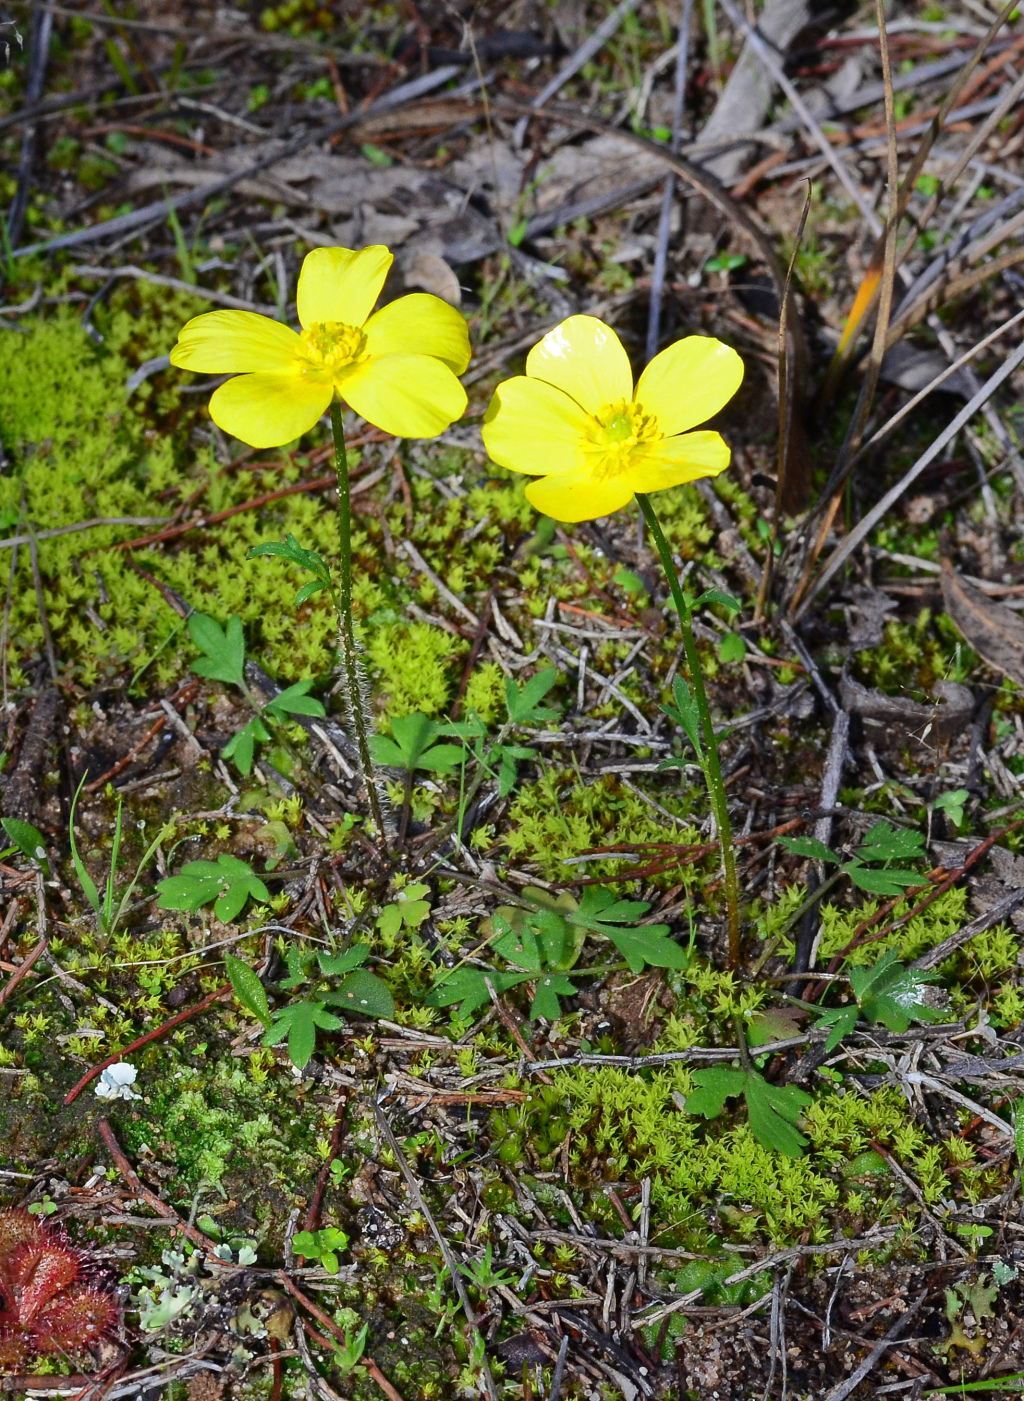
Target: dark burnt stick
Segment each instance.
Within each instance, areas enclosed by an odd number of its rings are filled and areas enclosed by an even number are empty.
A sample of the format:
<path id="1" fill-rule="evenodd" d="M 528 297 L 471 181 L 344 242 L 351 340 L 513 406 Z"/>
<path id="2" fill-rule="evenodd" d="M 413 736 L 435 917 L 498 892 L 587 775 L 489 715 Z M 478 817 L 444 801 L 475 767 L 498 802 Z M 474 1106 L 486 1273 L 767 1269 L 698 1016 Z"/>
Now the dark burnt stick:
<path id="1" fill-rule="evenodd" d="M 47 687 L 40 694 L 35 703 L 22 744 L 18 762 L 5 789 L 4 800 L 4 814 L 26 820 L 31 820 L 39 791 L 45 759 L 63 710 L 63 702 L 56 687 Z"/>

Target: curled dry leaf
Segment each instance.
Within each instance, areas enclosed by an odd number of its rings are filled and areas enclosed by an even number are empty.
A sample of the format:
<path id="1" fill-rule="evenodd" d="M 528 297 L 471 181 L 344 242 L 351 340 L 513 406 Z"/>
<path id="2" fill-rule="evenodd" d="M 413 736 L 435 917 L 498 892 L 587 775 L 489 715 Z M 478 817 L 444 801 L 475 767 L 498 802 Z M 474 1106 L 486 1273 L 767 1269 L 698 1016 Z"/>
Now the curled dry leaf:
<path id="1" fill-rule="evenodd" d="M 942 679 L 933 686 L 934 705 L 924 704 L 903 696 L 891 696 L 880 690 L 865 687 L 844 670 L 840 682 L 840 696 L 844 710 L 863 719 L 877 720 L 905 731 L 917 731 L 920 735 L 928 725 L 932 725 L 932 733 L 939 742 L 944 742 L 970 721 L 974 708 L 973 694 L 968 687 Z"/>
<path id="2" fill-rule="evenodd" d="M 969 645 L 992 667 L 1015 682 L 1024 685 L 1024 621 L 1013 611 L 989 598 L 959 575 L 948 558 L 943 558 L 941 580 L 944 603 L 947 611 Z"/>

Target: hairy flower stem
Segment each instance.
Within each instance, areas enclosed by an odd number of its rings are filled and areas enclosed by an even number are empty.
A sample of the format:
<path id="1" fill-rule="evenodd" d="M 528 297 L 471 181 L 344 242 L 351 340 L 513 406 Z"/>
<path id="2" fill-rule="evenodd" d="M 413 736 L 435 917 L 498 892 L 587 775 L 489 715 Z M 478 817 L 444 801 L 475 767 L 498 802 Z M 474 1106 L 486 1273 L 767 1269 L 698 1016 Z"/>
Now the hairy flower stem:
<path id="1" fill-rule="evenodd" d="M 735 853 L 717 742 L 692 628 L 691 610 L 680 587 L 671 551 L 650 500 L 646 494 L 636 493 L 636 499 L 660 557 L 680 621 L 685 655 L 704 737 L 704 752 L 702 766 L 721 845 L 724 870 L 728 925 L 729 964 L 732 969 L 738 969 L 740 961 L 740 932 L 738 887 Z"/>
<path id="2" fill-rule="evenodd" d="M 372 816 L 382 849 L 386 854 L 387 838 L 369 745 L 368 731 L 352 615 L 351 499 L 341 403 L 336 399 L 331 402 L 330 413 L 335 449 L 335 466 L 338 484 L 339 561 L 339 590 L 335 598 L 341 633 L 341 647 L 348 703 Z"/>

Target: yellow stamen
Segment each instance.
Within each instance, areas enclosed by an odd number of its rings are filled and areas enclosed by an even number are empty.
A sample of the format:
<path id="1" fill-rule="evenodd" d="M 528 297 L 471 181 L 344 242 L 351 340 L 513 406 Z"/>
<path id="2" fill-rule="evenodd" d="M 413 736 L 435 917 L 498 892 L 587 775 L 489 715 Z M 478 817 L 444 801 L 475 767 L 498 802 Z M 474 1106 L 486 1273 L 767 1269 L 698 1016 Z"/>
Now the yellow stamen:
<path id="1" fill-rule="evenodd" d="M 301 357 L 315 367 L 335 371 L 355 361 L 361 354 L 365 345 L 365 335 L 361 328 L 338 322 L 314 322 L 299 335 L 302 346 Z"/>
<path id="2" fill-rule="evenodd" d="M 606 406 L 597 417 L 593 448 L 600 456 L 600 476 L 623 474 L 629 470 L 635 450 L 663 436 L 658 429 L 655 418 L 645 413 L 636 402 L 621 402 Z"/>

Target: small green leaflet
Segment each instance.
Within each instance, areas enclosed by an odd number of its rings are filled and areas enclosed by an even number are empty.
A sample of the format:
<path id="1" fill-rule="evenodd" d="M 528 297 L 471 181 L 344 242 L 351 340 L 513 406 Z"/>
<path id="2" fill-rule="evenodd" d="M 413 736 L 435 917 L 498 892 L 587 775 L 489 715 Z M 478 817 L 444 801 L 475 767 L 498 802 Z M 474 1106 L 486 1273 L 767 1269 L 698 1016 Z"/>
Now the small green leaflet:
<path id="1" fill-rule="evenodd" d="M 328 1030 L 338 1030 L 344 1026 L 343 1020 L 327 1011 L 323 1002 L 303 1000 L 289 1004 L 275 1012 L 273 1023 L 263 1036 L 263 1044 L 268 1047 L 287 1039 L 289 1057 L 299 1069 L 303 1069 L 313 1054 L 317 1028 Z"/>
<path id="2" fill-rule="evenodd" d="M 838 863 L 840 859 L 832 849 L 822 842 L 814 838 L 808 837 L 790 837 L 784 836 L 777 839 L 780 845 L 790 853 L 805 858 Z"/>
<path id="3" fill-rule="evenodd" d="M 887 868 L 879 870 L 871 870 L 854 860 L 843 865 L 841 869 L 845 872 L 856 887 L 869 893 L 887 896 L 893 896 L 901 894 L 905 888 L 925 885 L 926 881 L 920 873 L 904 869 Z"/>
<path id="4" fill-rule="evenodd" d="M 213 901 L 216 917 L 227 924 L 240 914 L 250 896 L 259 903 L 269 903 L 270 895 L 266 886 L 245 862 L 222 853 L 215 862 L 202 860 L 186 863 L 179 875 L 162 880 L 157 886 L 160 908 L 192 912 Z"/>
<path id="5" fill-rule="evenodd" d="M 321 591 L 331 591 L 332 579 L 328 566 L 319 554 L 301 547 L 293 534 L 288 534 L 284 542 L 267 542 L 251 549 L 247 557 L 251 559 L 262 556 L 278 556 L 286 559 L 312 574 L 314 579 L 298 589 L 295 601 L 297 607 Z"/>
<path id="6" fill-rule="evenodd" d="M 560 1015 L 560 1006 L 557 994 L 573 995 L 576 989 L 566 974 L 550 973 L 537 979 L 535 996 L 532 1002 L 529 1015 L 532 1021 L 541 1015 L 550 1021 L 557 1021 Z"/>
<path id="7" fill-rule="evenodd" d="M 349 1243 L 349 1236 L 340 1228 L 328 1227 L 315 1232 L 307 1231 L 297 1232 L 292 1241 L 294 1252 L 304 1258 L 316 1259 L 329 1274 L 337 1274 L 339 1270 L 338 1252 L 345 1250 Z"/>
<path id="8" fill-rule="evenodd" d="M 541 706 L 540 702 L 557 681 L 559 672 L 554 668 L 545 668 L 537 673 L 522 687 L 510 677 L 504 681 L 505 698 L 509 720 L 519 725 L 538 724 L 558 717 L 559 710 Z"/>
<path id="9" fill-rule="evenodd" d="M 674 706 L 666 705 L 662 707 L 665 713 L 681 727 L 693 746 L 698 760 L 703 765 L 704 759 L 699 712 L 695 698 L 685 680 L 677 675 L 673 682 Z"/>
<path id="10" fill-rule="evenodd" d="M 266 742 L 272 737 L 258 716 L 254 716 L 247 724 L 234 735 L 222 749 L 221 754 L 224 759 L 232 759 L 239 772 L 248 778 L 252 770 L 256 741 Z"/>
<path id="11" fill-rule="evenodd" d="M 214 619 L 194 611 L 188 617 L 187 624 L 192 641 L 204 655 L 192 664 L 192 669 L 196 674 L 207 678 L 241 686 L 244 680 L 245 644 L 241 621 L 237 616 L 230 617 L 225 631 Z"/>
<path id="12" fill-rule="evenodd" d="M 369 1017 L 390 1019 L 394 1017 L 395 1007 L 391 993 L 387 986 L 379 977 L 365 969 L 357 969 L 345 978 L 338 990 L 324 995 L 324 1001 L 350 1012 Z"/>
<path id="13" fill-rule="evenodd" d="M 746 645 L 742 637 L 733 631 L 723 635 L 717 649 L 719 660 L 725 664 L 740 662 L 746 658 Z"/>
<path id="14" fill-rule="evenodd" d="M 399 892 L 395 902 L 384 906 L 377 919 L 377 926 L 385 938 L 393 939 L 397 935 L 403 926 L 413 929 L 418 928 L 430 913 L 430 903 L 423 897 L 429 894 L 429 887 L 423 883 L 412 883 Z"/>
<path id="15" fill-rule="evenodd" d="M 899 961 L 897 950 L 889 950 L 872 968 L 855 967 L 850 970 L 852 990 L 865 1016 L 871 1021 L 883 1023 L 890 1031 L 902 1033 L 908 1030 L 912 1021 L 928 1022 L 944 1020 L 944 1012 L 921 1001 L 925 985 L 935 980 L 936 975 L 907 968 Z"/>
<path id="16" fill-rule="evenodd" d="M 371 756 L 376 764 L 403 769 L 410 773 L 420 770 L 442 774 L 451 774 L 464 759 L 464 749 L 458 745 L 433 743 L 446 729 L 421 713 L 415 712 L 392 720 L 392 737 L 376 735 L 370 737 Z"/>
<path id="17" fill-rule="evenodd" d="M 712 588 L 707 590 L 698 597 L 692 605 L 694 612 L 697 608 L 710 604 L 717 604 L 734 613 L 742 612 L 742 604 L 733 596 L 717 588 Z"/>
<path id="18" fill-rule="evenodd" d="M 444 974 L 424 999 L 424 1004 L 429 1007 L 448 1007 L 460 1002 L 459 1016 L 464 1019 L 471 1017 L 476 1010 L 490 1002 L 490 994 L 487 985 L 489 981 L 498 996 L 514 987 L 530 980 L 534 975 L 530 973 L 503 973 L 491 970 L 463 967 Z"/>
<path id="19" fill-rule="evenodd" d="M 50 879 L 50 870 L 43 836 L 37 828 L 29 823 L 13 817 L 3 817 L 0 821 L 6 834 L 27 859 L 38 863 L 46 879 Z"/>
<path id="20" fill-rule="evenodd" d="M 369 945 L 364 943 L 353 944 L 349 949 L 335 955 L 328 954 L 321 950 L 317 951 L 317 959 L 322 973 L 326 976 L 343 976 L 364 964 L 369 954 Z"/>
<path id="21" fill-rule="evenodd" d="M 517 761 L 535 757 L 535 751 L 525 746 L 512 744 L 494 745 L 490 755 L 491 761 L 499 759 L 498 787 L 499 797 L 507 797 L 514 787 L 517 773 Z"/>
<path id="22" fill-rule="evenodd" d="M 265 711 L 278 721 L 284 721 L 286 715 L 303 715 L 321 718 L 326 714 L 323 704 L 316 698 L 308 694 L 314 684 L 312 679 L 303 679 L 280 691 L 265 707 Z"/>
<path id="23" fill-rule="evenodd" d="M 662 924 L 637 925 L 633 922 L 645 914 L 650 907 L 649 903 L 617 899 L 612 893 L 601 887 L 587 887 L 577 910 L 567 916 L 568 922 L 608 939 L 621 952 L 632 972 L 640 973 L 645 965 L 678 969 L 687 968 L 689 958 L 688 952 L 669 938 L 670 926 Z"/>
<path id="24" fill-rule="evenodd" d="M 903 861 L 917 859 L 923 856 L 925 851 L 925 836 L 915 829 L 895 828 L 882 819 L 869 830 L 856 854 L 860 860 L 866 862 L 899 860 Z"/>
<path id="25" fill-rule="evenodd" d="M 899 961 L 898 950 L 888 950 L 871 968 L 855 967 L 850 970 L 851 985 L 856 1004 L 825 1011 L 816 1024 L 817 1028 L 832 1027 L 825 1048 L 830 1053 L 842 1038 L 853 1030 L 860 1014 L 868 1021 L 885 1025 L 890 1031 L 902 1033 L 908 1030 L 912 1021 L 925 1022 L 944 1020 L 944 1010 L 927 1005 L 921 996 L 926 985 L 934 981 L 936 975 L 907 968 Z"/>
<path id="26" fill-rule="evenodd" d="M 228 953 L 224 960 L 227 973 L 237 1000 L 267 1029 L 271 1023 L 271 1017 L 266 993 L 258 976 L 252 968 L 241 960 Z"/>
<path id="27" fill-rule="evenodd" d="M 970 800 L 970 792 L 964 788 L 945 792 L 935 799 L 933 803 L 933 809 L 945 812 L 949 819 L 956 827 L 963 823 L 965 804 Z"/>
<path id="28" fill-rule="evenodd" d="M 795 1086 L 773 1087 L 757 1072 L 720 1066 L 694 1072 L 693 1077 L 699 1088 L 686 1099 L 686 1112 L 714 1119 L 722 1113 L 727 1099 L 742 1095 L 746 1103 L 752 1133 L 763 1146 L 773 1148 L 791 1158 L 799 1158 L 808 1141 L 796 1126 L 802 1111 L 813 1102 L 812 1097 Z"/>
<path id="29" fill-rule="evenodd" d="M 642 579 L 634 572 L 620 566 L 613 575 L 613 582 L 617 584 L 630 594 L 636 596 L 646 594 L 648 590 Z"/>
<path id="30" fill-rule="evenodd" d="M 854 1030 L 860 1015 L 858 1004 L 854 1003 L 846 1006 L 828 1009 L 819 1018 L 815 1025 L 817 1029 L 832 1027 L 825 1044 L 825 1052 L 829 1053 L 836 1048 L 842 1039 Z"/>
<path id="31" fill-rule="evenodd" d="M 681 969 L 687 967 L 689 954 L 669 937 L 669 925 L 638 926 L 633 923 L 649 910 L 650 903 L 622 900 L 601 887 L 587 887 L 579 906 L 567 892 L 556 898 L 542 889 L 526 887 L 522 895 L 537 908 L 499 906 L 491 920 L 494 952 L 514 967 L 512 972 L 462 967 L 442 975 L 425 1000 L 427 1006 L 448 1006 L 460 1002 L 460 1016 L 467 1017 L 489 1001 L 488 980 L 499 994 L 524 982 L 537 980 L 530 1016 L 559 1017 L 558 996 L 572 996 L 576 990 L 568 975 L 580 956 L 587 932 L 607 939 L 619 949 L 633 973 L 640 973 L 646 965 Z M 585 976 L 588 970 L 582 967 L 574 976 Z"/>
<path id="32" fill-rule="evenodd" d="M 345 1024 L 327 1006 L 370 1017 L 392 1018 L 395 1010 L 393 999 L 387 985 L 374 974 L 361 967 L 370 953 L 369 944 L 359 943 L 337 954 L 317 950 L 316 959 L 323 976 L 343 978 L 337 990 L 318 993 L 274 1011 L 273 1020 L 263 1039 L 263 1045 L 271 1046 L 287 1038 L 289 1055 L 295 1065 L 302 1070 L 313 1054 L 317 1029 L 338 1030 Z M 287 952 L 288 975 L 278 986 L 286 991 L 312 979 L 313 959 L 293 944 Z"/>
<path id="33" fill-rule="evenodd" d="M 745 265 L 748 260 L 746 256 L 741 254 L 722 254 L 707 261 L 703 266 L 706 271 L 731 271 Z"/>

